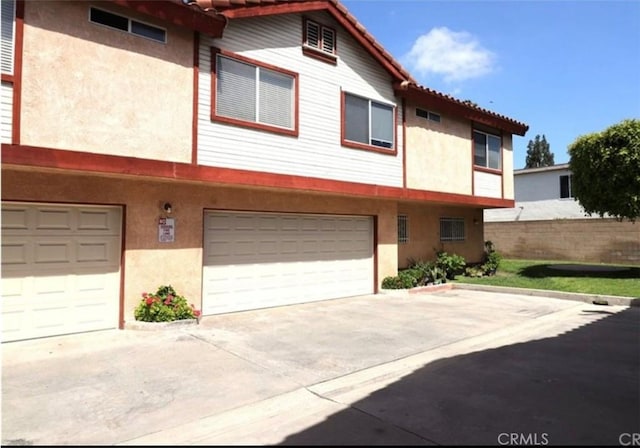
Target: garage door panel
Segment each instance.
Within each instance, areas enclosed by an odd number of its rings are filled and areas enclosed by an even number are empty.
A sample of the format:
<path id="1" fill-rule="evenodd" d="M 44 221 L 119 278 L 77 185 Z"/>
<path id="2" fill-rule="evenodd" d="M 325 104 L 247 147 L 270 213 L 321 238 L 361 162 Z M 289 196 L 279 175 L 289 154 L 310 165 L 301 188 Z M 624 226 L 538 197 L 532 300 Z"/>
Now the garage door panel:
<path id="1" fill-rule="evenodd" d="M 6 341 L 64 334 L 117 327 L 120 282 L 121 226 L 121 209 L 114 207 L 3 203 L 2 274 L 3 303 L 2 310 L 2 338 Z"/>
<path id="2" fill-rule="evenodd" d="M 205 248 L 203 274 L 203 314 L 210 314 L 364 294 L 373 293 L 373 226 L 371 217 L 351 217 L 320 215 L 273 214 L 238 212 L 210 212 L 205 217 Z"/>
<path id="3" fill-rule="evenodd" d="M 35 230 L 39 231 L 46 230 L 53 230 L 60 231 L 58 230 L 71 231 L 72 229 L 72 213 L 70 209 L 55 208 L 41 207 L 36 210 Z"/>

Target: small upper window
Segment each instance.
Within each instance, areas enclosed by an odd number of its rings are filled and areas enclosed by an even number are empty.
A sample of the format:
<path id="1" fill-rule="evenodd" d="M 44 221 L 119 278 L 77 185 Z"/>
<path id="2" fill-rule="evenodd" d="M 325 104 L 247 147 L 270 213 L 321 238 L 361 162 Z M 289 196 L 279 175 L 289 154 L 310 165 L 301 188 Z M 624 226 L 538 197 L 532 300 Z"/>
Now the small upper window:
<path id="1" fill-rule="evenodd" d="M 91 7 L 90 10 L 90 20 L 91 22 L 130 33 L 139 36 L 163 43 L 166 43 L 166 30 L 161 28 L 131 19 L 127 17 L 116 14 Z"/>
<path id="2" fill-rule="evenodd" d="M 572 175 L 563 175 L 559 177 L 560 183 L 560 198 L 573 198 L 572 179 Z"/>
<path id="3" fill-rule="evenodd" d="M 305 49 L 312 49 L 315 53 L 304 53 L 313 56 L 321 56 L 325 59 L 331 62 L 335 62 L 336 48 L 336 31 L 332 28 L 320 24 L 311 20 L 305 19 L 303 23 L 303 53 Z"/>
<path id="4" fill-rule="evenodd" d="M 441 117 L 440 115 L 424 109 L 416 108 L 416 116 L 426 119 L 430 121 L 437 122 L 437 123 L 441 122 Z"/>

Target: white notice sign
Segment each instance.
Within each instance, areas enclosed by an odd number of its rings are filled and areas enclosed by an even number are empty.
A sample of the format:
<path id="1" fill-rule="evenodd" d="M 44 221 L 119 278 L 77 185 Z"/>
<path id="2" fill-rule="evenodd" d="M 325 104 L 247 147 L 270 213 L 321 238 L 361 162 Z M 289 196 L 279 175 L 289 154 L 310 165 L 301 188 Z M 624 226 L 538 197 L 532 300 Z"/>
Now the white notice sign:
<path id="1" fill-rule="evenodd" d="M 175 222 L 174 218 L 159 218 L 158 234 L 159 242 L 164 243 L 171 243 L 175 241 Z"/>

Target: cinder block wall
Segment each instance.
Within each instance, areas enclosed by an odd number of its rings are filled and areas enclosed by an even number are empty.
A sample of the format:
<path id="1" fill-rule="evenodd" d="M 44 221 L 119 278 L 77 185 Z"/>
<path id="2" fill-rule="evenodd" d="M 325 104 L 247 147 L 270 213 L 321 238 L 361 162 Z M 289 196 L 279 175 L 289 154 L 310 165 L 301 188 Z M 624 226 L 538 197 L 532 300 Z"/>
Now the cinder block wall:
<path id="1" fill-rule="evenodd" d="M 492 241 L 499 252 L 508 258 L 559 260 L 640 265 L 640 222 L 619 222 L 614 219 L 566 219 L 558 220 L 507 222 L 484 222 L 484 239 Z"/>

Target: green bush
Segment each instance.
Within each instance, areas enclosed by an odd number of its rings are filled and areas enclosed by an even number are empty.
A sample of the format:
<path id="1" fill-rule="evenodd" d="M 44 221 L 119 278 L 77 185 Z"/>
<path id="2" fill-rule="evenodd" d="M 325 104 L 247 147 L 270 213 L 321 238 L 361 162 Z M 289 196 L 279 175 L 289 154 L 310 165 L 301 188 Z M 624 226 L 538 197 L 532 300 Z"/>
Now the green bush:
<path id="1" fill-rule="evenodd" d="M 135 319 L 139 321 L 150 322 L 164 322 L 196 318 L 200 316 L 201 312 L 195 309 L 194 304 L 189 304 L 186 298 L 177 294 L 172 285 L 160 286 L 155 294 L 142 293 L 142 298 L 134 312 Z"/>
<path id="2" fill-rule="evenodd" d="M 451 280 L 455 279 L 455 276 L 463 273 L 466 265 L 466 261 L 461 255 L 453 254 L 449 254 L 443 251 L 437 252 L 436 263 L 435 261 L 436 266 L 443 270 L 445 274 L 445 278 Z"/>
<path id="3" fill-rule="evenodd" d="M 494 275 L 499 267 L 502 257 L 497 251 L 493 251 L 486 254 L 484 263 L 482 264 L 482 268 L 485 275 Z"/>

